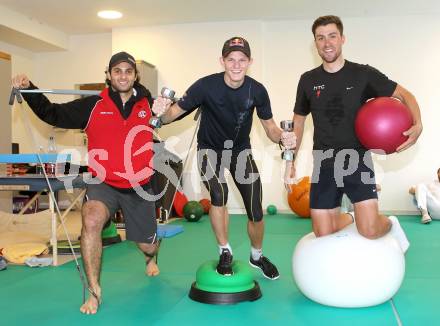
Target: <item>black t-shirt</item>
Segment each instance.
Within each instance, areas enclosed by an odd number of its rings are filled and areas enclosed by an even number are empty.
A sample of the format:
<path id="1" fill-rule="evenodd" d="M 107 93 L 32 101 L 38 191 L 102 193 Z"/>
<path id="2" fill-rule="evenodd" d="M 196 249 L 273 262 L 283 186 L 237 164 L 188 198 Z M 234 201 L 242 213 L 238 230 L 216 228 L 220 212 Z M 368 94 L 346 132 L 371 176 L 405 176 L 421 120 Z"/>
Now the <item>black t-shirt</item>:
<path id="1" fill-rule="evenodd" d="M 218 73 L 201 78 L 195 82 L 186 92 L 183 97 L 179 100 L 178 104 L 184 111 L 191 111 L 198 107 L 201 107 L 201 118 L 200 127 L 198 133 L 198 144 L 199 148 L 224 149 L 225 141 L 229 140 L 233 140 L 233 149 L 239 150 L 247 148 L 250 148 L 250 135 L 252 124 L 252 116 L 255 108 L 260 119 L 267 120 L 272 118 L 272 113 L 268 93 L 263 85 L 250 77 L 246 76 L 244 82 L 239 88 L 235 89 L 227 86 L 224 80 L 224 73 Z"/>
<path id="2" fill-rule="evenodd" d="M 368 99 L 383 96 L 391 96 L 398 84 L 371 66 L 354 63 L 346 60 L 342 69 L 334 73 L 326 72 L 322 65 L 302 75 L 298 84 L 296 101 L 293 113 L 305 116 L 311 112 L 314 124 L 314 150 L 338 149 L 364 149 L 355 135 L 354 123 L 358 110 Z"/>

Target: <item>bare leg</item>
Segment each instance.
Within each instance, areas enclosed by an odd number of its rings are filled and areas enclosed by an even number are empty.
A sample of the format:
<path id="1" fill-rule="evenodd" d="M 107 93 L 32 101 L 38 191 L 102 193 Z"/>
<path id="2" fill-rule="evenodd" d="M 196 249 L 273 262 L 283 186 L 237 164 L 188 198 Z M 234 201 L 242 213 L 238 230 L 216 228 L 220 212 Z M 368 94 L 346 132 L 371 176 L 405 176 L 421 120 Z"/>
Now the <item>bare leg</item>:
<path id="1" fill-rule="evenodd" d="M 376 239 L 383 236 L 389 232 L 399 243 L 403 253 L 406 253 L 410 245 L 405 233 L 396 216 L 391 216 L 389 217 L 379 214 L 378 209 L 378 203 L 377 199 L 371 199 L 360 202 L 354 204 L 356 217 L 356 224 L 360 234 L 369 239 Z"/>
<path id="2" fill-rule="evenodd" d="M 147 254 L 146 257 L 146 262 L 147 264 L 145 274 L 148 276 L 155 276 L 159 275 L 160 271 L 158 266 L 154 257 L 149 257 L 149 256 L 157 254 L 159 245 L 158 242 L 154 244 L 142 243 L 137 243 L 138 248 L 145 254 Z"/>
<path id="3" fill-rule="evenodd" d="M 109 217 L 109 212 L 105 205 L 101 202 L 93 200 L 85 203 L 82 209 L 81 250 L 85 271 L 90 290 L 97 296 L 90 294 L 86 302 L 80 307 L 80 311 L 85 314 L 95 314 L 97 311 L 102 299 L 101 293 L 100 280 L 102 245 L 101 233 L 104 226 Z"/>
<path id="4" fill-rule="evenodd" d="M 250 239 L 251 245 L 253 248 L 260 249 L 262 248 L 263 239 L 264 235 L 264 222 L 263 220 L 258 222 L 248 221 L 247 228 L 248 234 Z"/>
<path id="5" fill-rule="evenodd" d="M 360 234 L 369 239 L 375 239 L 379 238 L 383 236 L 389 232 L 391 228 L 391 222 L 388 217 L 383 215 L 379 214 L 378 207 L 378 203 L 377 199 L 372 199 L 363 201 L 354 204 L 357 228 Z"/>
<path id="6" fill-rule="evenodd" d="M 279 278 L 279 274 L 278 270 L 274 264 L 266 257 L 262 256 L 262 248 L 264 233 L 264 224 L 263 220 L 258 222 L 248 221 L 247 227 L 248 229 L 248 233 L 251 243 L 252 248 L 249 263 L 252 267 L 260 269 L 263 275 L 267 278 L 271 280 L 275 280 Z"/>
<path id="7" fill-rule="evenodd" d="M 379 214 L 378 207 L 378 202 L 376 198 L 355 203 L 354 207 L 356 219 L 356 224 L 359 234 L 369 239 L 376 239 L 381 237 L 390 232 L 393 237 L 398 241 L 403 252 L 407 251 L 410 244 L 396 216 L 389 217 Z M 335 233 L 352 222 L 350 214 L 339 214 L 339 208 L 334 209 L 312 209 L 311 212 L 314 232 L 317 237 Z"/>
<path id="8" fill-rule="evenodd" d="M 228 242 L 228 234 L 229 216 L 226 206 L 211 206 L 209 213 L 212 228 L 217 240 L 218 245 L 226 245 Z"/>
<path id="9" fill-rule="evenodd" d="M 388 233 L 397 240 L 403 253 L 406 253 L 410 245 L 407 237 L 396 216 L 387 216 L 379 214 L 378 207 L 378 199 L 369 199 L 354 204 L 356 220 L 356 224 L 359 234 L 369 239 L 376 239 L 382 237 Z"/>
<path id="10" fill-rule="evenodd" d="M 336 232 L 342 229 L 353 222 L 352 216 L 347 213 L 340 213 L 340 207 L 330 209 L 311 209 L 312 224 L 314 233 L 318 237 L 328 235 Z"/>
<path id="11" fill-rule="evenodd" d="M 336 219 L 336 227 L 339 231 L 355 221 L 352 219 L 354 218 L 351 214 L 347 213 L 341 213 L 339 217 L 339 218 Z"/>

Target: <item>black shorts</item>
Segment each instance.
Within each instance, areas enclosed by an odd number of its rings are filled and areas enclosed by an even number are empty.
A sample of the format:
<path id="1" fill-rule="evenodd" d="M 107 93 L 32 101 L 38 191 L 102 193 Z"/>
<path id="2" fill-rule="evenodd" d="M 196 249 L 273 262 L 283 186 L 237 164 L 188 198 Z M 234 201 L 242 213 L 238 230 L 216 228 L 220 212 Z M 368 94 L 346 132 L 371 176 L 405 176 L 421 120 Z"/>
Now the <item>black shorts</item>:
<path id="1" fill-rule="evenodd" d="M 340 206 L 344 192 L 353 204 L 362 201 L 370 199 L 377 199 L 377 193 L 375 177 L 372 159 L 370 153 L 358 152 L 350 157 L 351 153 L 339 151 L 333 157 L 321 161 L 315 151 L 314 154 L 314 170 L 312 176 L 310 195 L 310 208 L 315 209 L 332 209 Z M 358 154 L 358 160 L 355 159 Z M 340 153 L 339 157 L 336 155 Z"/>
<path id="2" fill-rule="evenodd" d="M 157 240 L 157 228 L 155 202 L 151 200 L 145 199 L 138 195 L 134 190 L 129 192 L 122 192 L 104 183 L 98 184 L 88 184 L 86 196 L 87 200 L 96 200 L 102 202 L 108 208 L 111 218 L 115 214 L 118 209 L 121 209 L 124 217 L 127 239 L 139 243 L 155 243 Z M 148 187 L 145 191 L 152 194 Z"/>
<path id="3" fill-rule="evenodd" d="M 198 149 L 198 165 L 202 181 L 210 194 L 212 205 L 220 207 L 226 205 L 228 198 L 228 187 L 225 178 L 225 169 L 229 170 L 243 200 L 244 204 L 249 220 L 256 222 L 261 221 L 263 217 L 262 204 L 262 190 L 261 179 L 250 149 L 245 149 L 241 151 L 204 149 Z"/>

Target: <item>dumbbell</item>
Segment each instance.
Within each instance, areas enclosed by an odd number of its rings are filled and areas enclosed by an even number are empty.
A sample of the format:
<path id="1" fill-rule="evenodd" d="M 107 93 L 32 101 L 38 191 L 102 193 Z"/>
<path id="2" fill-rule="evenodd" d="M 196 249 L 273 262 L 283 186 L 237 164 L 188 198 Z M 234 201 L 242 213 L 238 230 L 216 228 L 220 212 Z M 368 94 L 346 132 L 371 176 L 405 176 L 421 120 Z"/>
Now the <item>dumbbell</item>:
<path id="1" fill-rule="evenodd" d="M 175 91 L 170 89 L 171 88 L 163 87 L 161 90 L 161 95 L 164 99 L 165 98 L 169 99 L 173 101 L 177 101 L 178 99 L 174 97 L 175 95 Z M 150 118 L 149 123 L 152 127 L 156 128 L 160 128 L 162 125 L 162 120 L 160 119 L 160 115 L 158 115 Z"/>
<path id="2" fill-rule="evenodd" d="M 280 127 L 283 131 L 288 132 L 292 132 L 293 130 L 294 124 L 292 120 L 284 120 L 280 122 Z M 293 161 L 294 157 L 294 151 L 289 149 L 284 149 L 281 156 L 283 160 L 289 161 Z"/>

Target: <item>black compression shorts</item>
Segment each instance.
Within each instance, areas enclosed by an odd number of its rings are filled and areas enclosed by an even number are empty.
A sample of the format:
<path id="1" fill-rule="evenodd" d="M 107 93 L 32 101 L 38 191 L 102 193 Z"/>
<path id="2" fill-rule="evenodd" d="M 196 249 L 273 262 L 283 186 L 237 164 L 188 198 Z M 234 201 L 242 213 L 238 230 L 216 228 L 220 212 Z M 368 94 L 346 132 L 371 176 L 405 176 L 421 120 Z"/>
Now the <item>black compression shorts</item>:
<path id="1" fill-rule="evenodd" d="M 245 149 L 241 151 L 204 149 L 198 149 L 198 165 L 202 180 L 204 184 L 210 193 L 212 205 L 221 207 L 226 205 L 228 198 L 228 187 L 225 178 L 225 169 L 229 170 L 234 182 L 240 193 L 244 203 L 249 220 L 257 222 L 262 220 L 263 216 L 262 205 L 262 188 L 260 176 L 255 162 L 250 149 Z"/>

